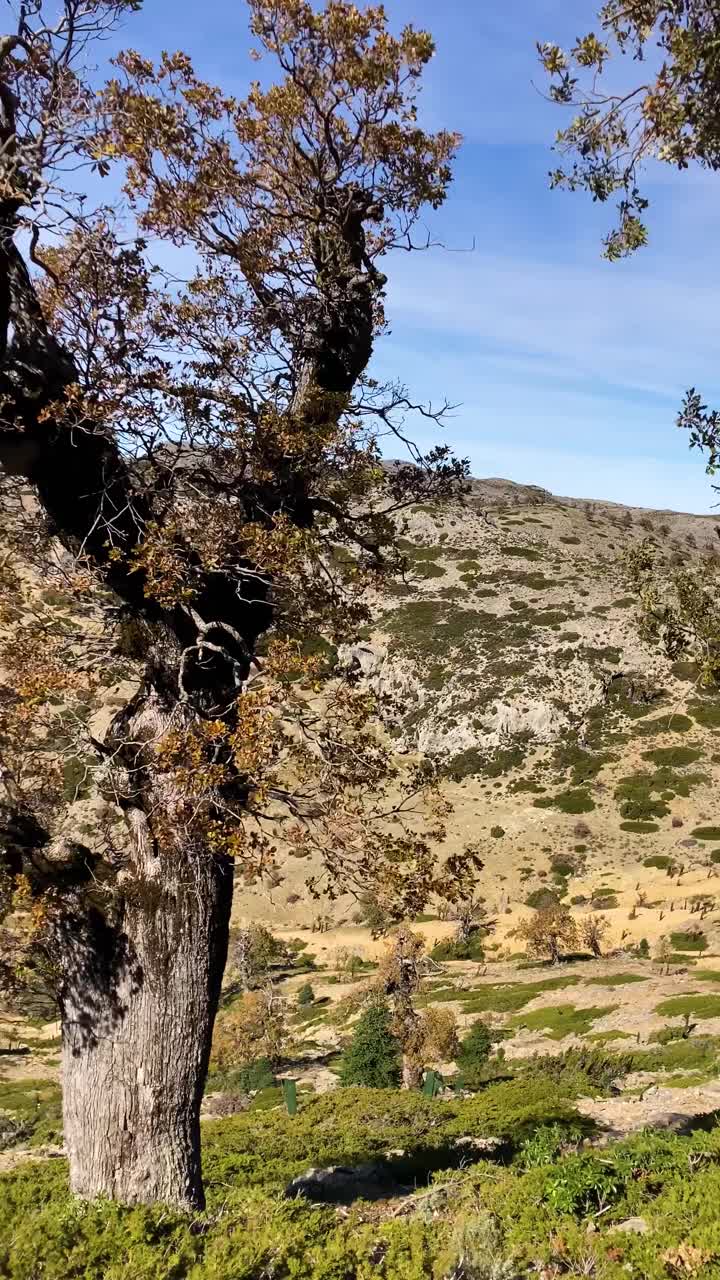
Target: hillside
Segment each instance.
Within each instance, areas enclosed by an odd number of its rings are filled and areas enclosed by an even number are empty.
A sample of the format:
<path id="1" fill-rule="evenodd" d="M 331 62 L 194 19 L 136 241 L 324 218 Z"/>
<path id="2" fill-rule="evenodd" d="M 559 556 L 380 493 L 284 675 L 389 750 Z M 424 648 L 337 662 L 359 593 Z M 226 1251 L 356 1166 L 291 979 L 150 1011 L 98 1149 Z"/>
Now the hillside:
<path id="1" fill-rule="evenodd" d="M 475 479 L 463 503 L 411 509 L 400 534 L 409 565 L 405 580 L 372 602 L 374 622 L 360 642 L 340 655 L 380 697 L 384 727 L 401 761 L 423 755 L 436 762 L 451 809 L 447 851 L 470 840 L 479 846 L 485 865 L 479 888 L 498 923 L 497 941 L 502 946 L 531 896 L 550 883 L 566 900 L 603 901 L 616 938 L 660 935 L 669 911 L 690 912 L 692 896 L 709 891 L 720 854 L 720 818 L 715 800 L 720 762 L 720 700 L 703 690 L 690 663 L 673 663 L 639 640 L 635 604 L 622 580 L 621 553 L 633 543 L 653 536 L 677 563 L 703 562 L 715 573 L 720 556 L 715 518 L 555 497 L 543 489 L 498 479 Z M 105 620 L 67 594 L 61 556 L 49 571 L 38 563 L 22 519 L 22 501 L 12 489 L 2 502 L 6 518 L 0 537 L 2 555 L 21 571 L 27 616 L 35 627 L 69 638 L 82 669 L 82 636 L 91 647 L 104 634 Z M 122 839 L 121 817 L 97 797 L 82 717 L 97 734 L 133 686 L 133 666 L 118 635 L 114 660 L 99 667 L 60 729 L 65 737 L 71 722 L 76 754 L 62 767 L 65 799 L 73 800 L 66 824 L 111 823 L 116 841 Z M 305 878 L 315 869 L 312 859 L 287 863 L 285 884 L 241 889 L 235 900 L 235 920 L 258 919 L 289 930 L 310 926 L 319 913 L 340 931 L 358 923 L 357 904 L 349 897 L 330 904 L 312 902 L 302 891 Z M 659 906 L 628 920 L 638 890 Z M 665 874 L 672 867 L 684 869 L 681 879 Z M 44 771 L 50 756 L 38 756 Z"/>
<path id="2" fill-rule="evenodd" d="M 471 839 L 479 845 L 485 864 L 480 887 L 499 923 L 499 940 L 515 925 L 529 896 L 549 883 L 579 905 L 601 901 L 613 924 L 614 937 L 659 937 L 669 911 L 692 912 L 692 897 L 710 890 L 720 855 L 720 816 L 715 799 L 720 765 L 720 700 L 704 691 L 691 664 L 671 662 L 639 639 L 635 603 L 623 583 L 620 557 L 630 544 L 654 536 L 678 564 L 702 560 L 715 572 L 720 548 L 713 518 L 554 497 L 543 490 L 499 480 L 475 480 L 467 502 L 442 509 L 419 507 L 410 513 L 402 538 L 411 569 L 392 595 L 374 603 L 375 622 L 362 642 L 342 657 L 356 663 L 366 684 L 381 696 L 385 728 L 401 756 L 427 755 L 437 763 L 452 810 L 448 848 Z M 291 868 L 291 883 L 274 895 L 249 892 L 236 902 L 237 918 L 257 917 L 290 927 L 309 923 L 316 909 L 297 900 L 298 870 Z M 340 900 L 332 917 L 341 928 L 352 922 L 352 902 Z M 628 920 L 638 890 L 658 906 Z"/>

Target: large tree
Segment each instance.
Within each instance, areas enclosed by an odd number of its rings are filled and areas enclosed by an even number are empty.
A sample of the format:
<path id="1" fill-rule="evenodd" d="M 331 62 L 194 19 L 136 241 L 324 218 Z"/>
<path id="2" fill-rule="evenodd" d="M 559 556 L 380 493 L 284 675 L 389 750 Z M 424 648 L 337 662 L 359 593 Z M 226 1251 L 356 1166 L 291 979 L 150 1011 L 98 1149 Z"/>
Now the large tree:
<path id="1" fill-rule="evenodd" d="M 395 917 L 416 912 L 431 891 L 468 893 L 472 861 L 457 855 L 437 871 L 431 846 L 440 818 L 419 830 L 409 811 L 426 778 L 401 776 L 370 723 L 370 700 L 311 637 L 352 638 L 386 572 L 404 568 L 394 544 L 397 513 L 422 495 L 445 495 L 464 475 L 441 448 L 388 471 L 379 466 L 382 433 L 404 439 L 411 402 L 401 386 L 380 386 L 366 372 L 376 337 L 384 330 L 382 258 L 411 249 L 419 211 L 444 201 L 456 137 L 425 132 L 416 122 L 415 93 L 433 41 L 411 27 L 391 36 L 383 10 L 330 0 L 321 12 L 302 0 L 247 0 L 257 57 L 270 57 L 271 71 L 242 101 L 198 78 L 186 54 L 163 54 L 157 65 L 130 51 L 118 57 L 107 83 L 85 69 L 103 52 L 100 38 L 140 0 L 64 0 L 50 17 L 42 0 L 22 1 L 14 28 L 0 39 L 0 453 L 8 503 L 19 485 L 24 545 L 46 574 L 54 566 L 93 624 L 80 636 L 69 621 L 25 603 L 27 573 L 6 556 L 2 563 L 5 688 L 0 707 L 2 778 L 0 906 L 25 932 L 57 983 L 62 1017 L 64 1118 L 72 1188 L 80 1194 L 201 1206 L 199 1109 L 226 951 L 233 879 L 278 874 L 274 830 L 302 857 L 313 845 L 320 865 L 309 892 L 371 891 Z M 73 827 L 73 806 L 63 811 L 55 774 L 73 777 L 49 749 L 60 716 L 64 751 L 75 750 L 105 800 L 101 829 Z M 101 731 L 82 714 L 113 644 L 137 676 L 133 690 Z M 118 211 L 96 201 L 100 179 L 117 173 L 124 189 Z"/>

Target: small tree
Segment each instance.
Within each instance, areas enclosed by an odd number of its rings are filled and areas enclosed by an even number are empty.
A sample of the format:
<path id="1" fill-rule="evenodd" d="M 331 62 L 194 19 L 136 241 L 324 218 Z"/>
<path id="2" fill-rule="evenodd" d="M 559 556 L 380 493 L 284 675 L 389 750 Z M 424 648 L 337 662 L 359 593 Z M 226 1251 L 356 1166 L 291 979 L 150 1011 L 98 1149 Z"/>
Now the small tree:
<path id="1" fill-rule="evenodd" d="M 497 1033 L 481 1020 L 474 1024 L 470 1031 L 460 1044 L 457 1056 L 457 1063 L 462 1082 L 470 1087 L 474 1087 L 482 1080 L 486 1066 L 491 1055 L 493 1046 L 497 1040 Z"/>
<path id="2" fill-rule="evenodd" d="M 391 1013 L 386 1001 L 373 1000 L 360 1017 L 351 1042 L 343 1058 L 340 1076 L 342 1085 L 360 1085 L 373 1088 L 394 1088 L 399 1085 L 402 1073 L 400 1043 L 391 1028 Z"/>
<path id="3" fill-rule="evenodd" d="M 610 921 L 603 915 L 592 914 L 585 917 L 581 923 L 580 930 L 580 940 L 591 952 L 594 957 L 598 958 L 602 957 L 602 948 L 604 939 L 610 927 Z"/>
<path id="4" fill-rule="evenodd" d="M 331 966 L 338 972 L 345 975 L 351 979 L 355 978 L 356 974 L 361 970 L 365 961 L 365 956 L 360 951 L 344 946 L 339 946 L 333 953 L 330 959 Z"/>
<path id="5" fill-rule="evenodd" d="M 518 936 L 526 941 L 528 954 L 534 956 L 547 956 L 552 964 L 558 963 L 563 950 L 574 950 L 579 944 L 577 925 L 568 909 L 559 903 L 537 911 L 518 927 Z"/>
<path id="6" fill-rule="evenodd" d="M 403 925 L 394 932 L 382 961 L 374 987 L 377 992 L 391 999 L 393 1012 L 393 1030 L 403 1049 L 403 1083 L 406 1088 L 419 1087 L 422 1077 L 422 1055 L 419 1049 L 422 1038 L 419 1022 L 419 1016 L 413 1004 L 413 997 L 420 985 L 425 944 L 421 937 Z"/>
<path id="7" fill-rule="evenodd" d="M 285 1004 L 270 989 L 247 993 L 230 1009 L 220 1015 L 217 1020 L 213 1040 L 212 1059 L 222 1070 L 249 1065 L 259 1059 L 267 1059 L 273 1069 L 277 1068 L 290 1047 L 285 1018 Z"/>
<path id="8" fill-rule="evenodd" d="M 390 922 L 390 918 L 384 907 L 373 895 L 367 894 L 359 896 L 358 903 L 363 923 L 371 930 L 372 935 L 382 934 L 387 928 Z"/>
<path id="9" fill-rule="evenodd" d="M 308 982 L 299 988 L 297 995 L 297 1004 L 302 1007 L 312 1005 L 315 1000 L 315 995 L 314 990 L 311 984 Z"/>
<path id="10" fill-rule="evenodd" d="M 487 910 L 484 904 L 484 898 L 470 896 L 459 903 L 455 909 L 455 917 L 458 923 L 457 934 L 457 940 L 461 942 L 468 942 L 474 934 L 486 926 Z"/>
<path id="11" fill-rule="evenodd" d="M 237 971 L 241 987 L 246 992 L 264 984 L 271 965 L 281 961 L 286 955 L 285 946 L 262 924 L 253 924 L 238 931 L 232 942 L 229 957 L 229 967 Z"/>
<path id="12" fill-rule="evenodd" d="M 666 971 L 669 971 L 669 967 L 672 960 L 673 950 L 670 942 L 667 937 L 661 937 L 658 941 L 655 948 L 654 959 L 658 962 L 661 967 L 665 967 Z"/>
<path id="13" fill-rule="evenodd" d="M 415 1020 L 402 1042 L 404 1078 L 408 1086 L 419 1087 L 425 1069 L 456 1058 L 459 1048 L 456 1019 L 451 1010 L 431 1006 Z"/>

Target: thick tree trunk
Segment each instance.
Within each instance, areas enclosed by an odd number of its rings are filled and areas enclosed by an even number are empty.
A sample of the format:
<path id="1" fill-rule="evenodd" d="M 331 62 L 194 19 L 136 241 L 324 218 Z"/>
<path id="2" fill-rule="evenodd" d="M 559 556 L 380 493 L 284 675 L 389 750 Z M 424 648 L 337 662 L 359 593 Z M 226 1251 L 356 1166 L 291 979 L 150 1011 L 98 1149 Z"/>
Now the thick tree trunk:
<path id="1" fill-rule="evenodd" d="M 232 883 L 231 865 L 191 852 L 185 858 L 156 859 L 155 874 L 129 883 L 115 919 L 111 923 L 98 911 L 64 921 L 62 1010 L 64 1122 L 72 1191 L 83 1197 L 105 1196 L 127 1202 L 164 1202 L 194 1210 L 204 1206 L 200 1158 L 199 1112 L 226 954 Z"/>

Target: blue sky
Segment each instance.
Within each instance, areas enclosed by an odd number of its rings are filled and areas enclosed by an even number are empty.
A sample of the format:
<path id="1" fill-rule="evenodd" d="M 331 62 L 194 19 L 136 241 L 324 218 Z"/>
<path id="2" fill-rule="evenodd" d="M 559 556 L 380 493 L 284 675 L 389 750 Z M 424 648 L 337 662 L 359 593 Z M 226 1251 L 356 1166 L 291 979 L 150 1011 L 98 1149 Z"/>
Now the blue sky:
<path id="1" fill-rule="evenodd" d="M 659 165 L 649 177 L 651 245 L 628 261 L 611 265 L 601 259 L 601 238 L 612 220 L 612 209 L 548 189 L 547 172 L 553 162 L 550 143 L 564 115 L 541 97 L 535 39 L 567 42 L 594 26 L 597 5 L 579 0 L 385 0 L 392 24 L 413 23 L 430 28 L 438 42 L 421 105 L 426 126 L 457 129 L 465 136 L 449 201 L 426 225 L 451 250 L 399 256 L 390 266 L 389 307 L 392 332 L 377 349 L 376 374 L 401 378 L 417 398 L 452 401 L 457 407 L 443 438 L 471 461 L 473 473 L 544 485 L 556 493 L 703 512 L 716 501 L 698 455 L 691 455 L 673 420 L 685 389 L 694 384 L 711 404 L 720 404 L 720 317 L 715 286 L 720 260 L 715 178 L 698 170 L 678 175 Z M 188 50 L 201 73 L 241 92 L 254 69 L 246 57 L 250 43 L 243 0 L 145 0 L 145 11 L 127 21 L 120 41 L 153 54 L 164 48 Z M 639 69 L 631 63 L 618 69 L 630 77 Z"/>

